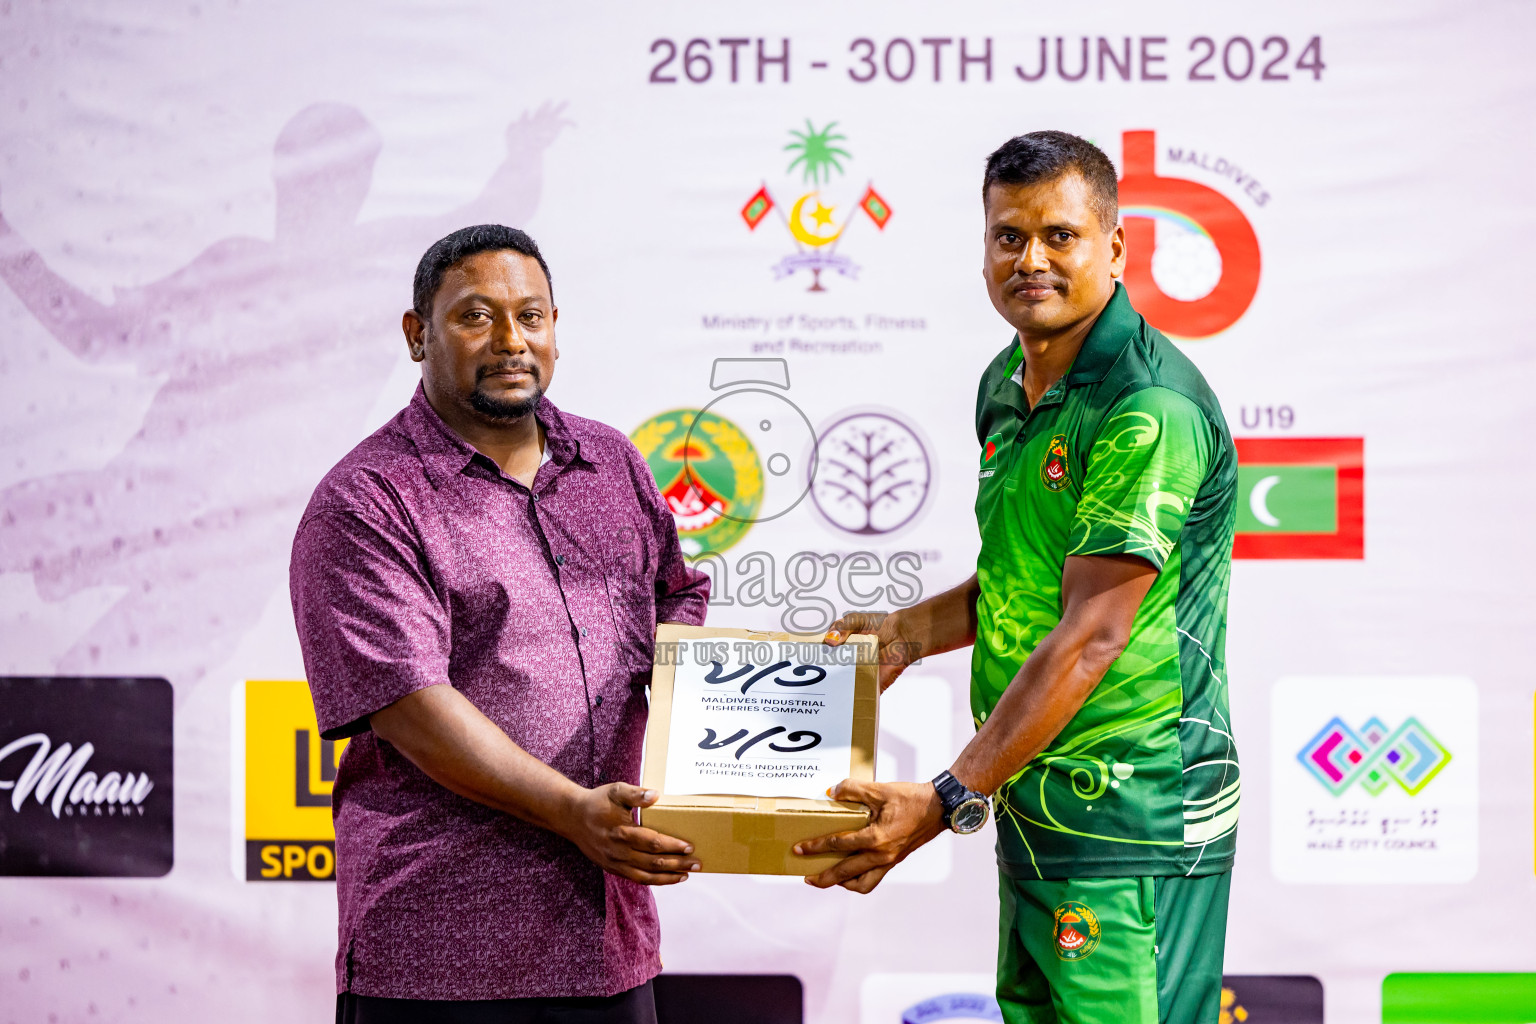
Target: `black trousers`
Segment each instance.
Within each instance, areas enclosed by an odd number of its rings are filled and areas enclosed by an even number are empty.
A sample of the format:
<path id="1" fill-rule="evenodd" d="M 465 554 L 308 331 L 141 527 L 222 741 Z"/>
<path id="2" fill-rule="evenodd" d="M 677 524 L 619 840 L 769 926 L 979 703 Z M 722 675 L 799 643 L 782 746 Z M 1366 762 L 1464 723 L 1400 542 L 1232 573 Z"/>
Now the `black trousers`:
<path id="1" fill-rule="evenodd" d="M 652 985 L 647 983 L 611 997 L 564 997 L 458 1001 L 378 998 L 344 993 L 337 996 L 336 1024 L 657 1024 Z"/>

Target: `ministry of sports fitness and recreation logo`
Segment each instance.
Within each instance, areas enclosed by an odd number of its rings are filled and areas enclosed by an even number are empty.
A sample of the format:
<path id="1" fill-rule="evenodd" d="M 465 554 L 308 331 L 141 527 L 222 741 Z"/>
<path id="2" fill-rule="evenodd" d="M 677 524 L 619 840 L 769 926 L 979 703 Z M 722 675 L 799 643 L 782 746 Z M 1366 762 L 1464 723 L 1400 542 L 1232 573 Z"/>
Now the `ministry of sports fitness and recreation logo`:
<path id="1" fill-rule="evenodd" d="M 1233 556 L 1242 559 L 1364 559 L 1364 441 L 1360 438 L 1247 438 L 1235 440 L 1238 463 L 1238 512 Z"/>
<path id="2" fill-rule="evenodd" d="M 834 183 L 834 177 L 845 176 L 843 161 L 853 159 L 844 145 L 847 137 L 836 130 L 837 122 L 829 122 L 819 129 L 807 118 L 804 131 L 790 129 L 791 141 L 783 148 L 793 154 L 785 173 L 800 179 L 786 183 L 781 195 L 796 195 L 786 212 L 775 200 L 765 182 L 739 211 L 749 230 L 754 231 L 774 210 L 797 249 L 772 267 L 776 281 L 806 270 L 811 274 L 810 292 L 826 291 L 821 274 L 827 270 L 854 279 L 860 267 L 838 250 L 861 210 L 882 233 L 893 214 L 892 208 L 868 181 L 859 199 L 852 199 L 858 192 Z"/>
<path id="3" fill-rule="evenodd" d="M 32 876 L 161 877 L 169 872 L 173 863 L 173 764 L 172 687 L 160 678 L 0 677 L 0 875 Z"/>
<path id="4" fill-rule="evenodd" d="M 1095 913 L 1085 904 L 1075 901 L 1068 901 L 1059 905 L 1054 912 L 1054 930 L 1056 953 L 1061 960 L 1081 960 L 1091 955 L 1098 947 L 1101 937 L 1101 924 Z"/>
<path id="5" fill-rule="evenodd" d="M 349 740 L 332 741 L 321 738 L 308 685 L 304 680 L 245 681 L 233 691 L 232 779 L 235 786 L 234 805 L 244 807 L 242 830 L 237 837 L 236 875 L 247 881 L 333 881 L 335 876 L 335 848 L 331 798 L 340 758 Z"/>
<path id="6" fill-rule="evenodd" d="M 927 450 L 915 427 L 897 415 L 883 411 L 856 411 L 839 416 L 818 437 L 818 473 L 811 490 L 814 506 L 829 524 L 850 534 L 865 536 L 889 534 L 912 523 L 922 510 L 933 487 L 933 466 Z"/>
<path id="7" fill-rule="evenodd" d="M 1126 233 L 1127 253 L 1124 281 L 1133 305 L 1154 326 L 1172 336 L 1187 339 L 1206 338 L 1230 327 L 1246 312 L 1258 288 L 1261 266 L 1260 246 L 1252 226 L 1240 209 L 1221 192 L 1191 180 L 1156 174 L 1156 139 L 1154 131 L 1125 131 L 1122 136 L 1122 177 L 1119 183 L 1120 212 Z"/>
<path id="8" fill-rule="evenodd" d="M 1339 717 L 1335 717 L 1297 753 L 1297 760 L 1336 797 L 1357 783 L 1372 796 L 1380 795 L 1394 782 L 1410 795 L 1417 795 L 1451 761 L 1452 756 L 1417 718 L 1410 717 L 1394 730 L 1374 716 L 1355 731 Z"/>

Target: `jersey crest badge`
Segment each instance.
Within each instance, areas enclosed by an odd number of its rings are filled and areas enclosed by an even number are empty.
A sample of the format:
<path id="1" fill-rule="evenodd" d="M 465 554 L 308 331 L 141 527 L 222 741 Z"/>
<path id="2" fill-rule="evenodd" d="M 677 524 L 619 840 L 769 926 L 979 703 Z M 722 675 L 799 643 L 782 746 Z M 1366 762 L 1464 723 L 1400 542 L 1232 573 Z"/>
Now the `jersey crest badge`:
<path id="1" fill-rule="evenodd" d="M 981 454 L 980 469 L 977 479 L 984 479 L 994 475 L 997 463 L 996 457 L 1002 442 L 1002 432 L 987 436 Z"/>
<path id="2" fill-rule="evenodd" d="M 1095 913 L 1083 903 L 1068 900 L 1054 910 L 1055 947 L 1060 960 L 1081 960 L 1091 955 L 1099 945 L 1101 936 L 1101 925 Z"/>
<path id="3" fill-rule="evenodd" d="M 1052 437 L 1041 465 L 1041 478 L 1046 488 L 1052 491 L 1060 491 L 1065 487 L 1069 479 L 1069 467 L 1066 434 L 1057 434 Z"/>

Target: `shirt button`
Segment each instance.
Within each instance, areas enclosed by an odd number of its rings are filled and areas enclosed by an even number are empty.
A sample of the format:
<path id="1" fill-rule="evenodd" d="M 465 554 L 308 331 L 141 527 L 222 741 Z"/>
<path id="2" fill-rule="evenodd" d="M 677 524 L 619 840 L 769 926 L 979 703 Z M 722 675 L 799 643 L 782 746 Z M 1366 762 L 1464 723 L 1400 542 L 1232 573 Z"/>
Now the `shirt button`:
<path id="1" fill-rule="evenodd" d="M 581 627 L 580 633 L 583 638 L 587 637 L 588 633 L 587 627 Z"/>
<path id="2" fill-rule="evenodd" d="M 599 708 L 603 702 L 603 698 L 601 695 L 597 695 L 594 701 L 594 705 Z"/>
<path id="3" fill-rule="evenodd" d="M 563 554 L 555 555 L 555 561 L 557 565 L 564 565 L 566 560 L 565 556 Z"/>
<path id="4" fill-rule="evenodd" d="M 539 501 L 539 495 L 535 493 L 531 495 L 531 500 L 535 502 Z"/>

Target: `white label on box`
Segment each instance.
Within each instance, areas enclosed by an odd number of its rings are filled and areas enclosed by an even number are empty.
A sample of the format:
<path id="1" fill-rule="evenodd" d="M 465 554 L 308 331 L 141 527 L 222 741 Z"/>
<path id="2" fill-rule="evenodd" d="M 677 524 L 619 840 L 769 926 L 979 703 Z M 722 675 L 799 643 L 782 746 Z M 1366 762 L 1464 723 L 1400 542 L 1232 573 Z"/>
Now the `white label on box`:
<path id="1" fill-rule="evenodd" d="M 1272 696 L 1271 735 L 1272 806 L 1271 839 L 1272 869 L 1279 880 L 1294 883 L 1380 884 L 1470 881 L 1478 870 L 1478 702 L 1476 688 L 1470 679 L 1451 677 L 1308 677 L 1277 680 Z"/>
<path id="2" fill-rule="evenodd" d="M 762 642 L 716 639 L 689 639 L 678 642 L 664 789 L 668 795 L 731 795 L 827 799 L 826 791 L 850 775 L 855 675 L 854 647 L 833 648 L 813 643 Z"/>

